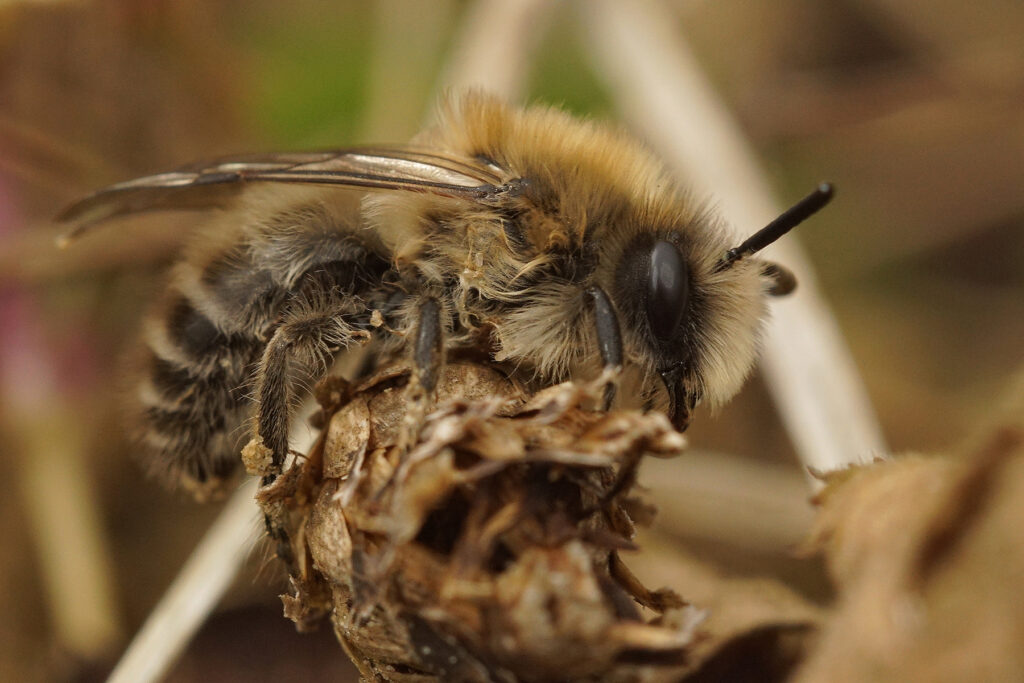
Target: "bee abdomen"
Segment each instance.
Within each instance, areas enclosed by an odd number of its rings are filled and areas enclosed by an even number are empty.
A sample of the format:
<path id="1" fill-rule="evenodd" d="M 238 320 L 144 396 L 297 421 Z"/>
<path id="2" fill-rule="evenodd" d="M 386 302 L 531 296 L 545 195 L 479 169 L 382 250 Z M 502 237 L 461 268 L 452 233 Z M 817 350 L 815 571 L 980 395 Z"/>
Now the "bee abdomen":
<path id="1" fill-rule="evenodd" d="M 250 413 L 247 384 L 250 370 L 262 347 L 258 338 L 236 332 L 224 333 L 185 297 L 177 294 L 172 296 L 167 315 L 150 319 L 145 340 L 149 351 L 138 389 L 139 418 L 142 445 L 148 451 L 153 472 L 162 479 L 191 490 L 198 496 L 215 490 L 232 475 L 239 461 L 238 454 L 245 436 L 244 424 Z"/>

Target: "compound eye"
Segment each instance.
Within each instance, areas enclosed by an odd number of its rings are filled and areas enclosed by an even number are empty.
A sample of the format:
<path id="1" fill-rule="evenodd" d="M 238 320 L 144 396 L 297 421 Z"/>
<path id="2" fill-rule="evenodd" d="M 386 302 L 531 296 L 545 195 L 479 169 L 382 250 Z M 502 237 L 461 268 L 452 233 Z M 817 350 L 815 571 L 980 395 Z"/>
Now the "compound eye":
<path id="1" fill-rule="evenodd" d="M 658 241 L 651 250 L 650 257 L 646 311 L 651 330 L 656 338 L 662 341 L 668 341 L 679 326 L 686 307 L 689 287 L 688 270 L 686 264 L 675 245 L 665 241 Z"/>

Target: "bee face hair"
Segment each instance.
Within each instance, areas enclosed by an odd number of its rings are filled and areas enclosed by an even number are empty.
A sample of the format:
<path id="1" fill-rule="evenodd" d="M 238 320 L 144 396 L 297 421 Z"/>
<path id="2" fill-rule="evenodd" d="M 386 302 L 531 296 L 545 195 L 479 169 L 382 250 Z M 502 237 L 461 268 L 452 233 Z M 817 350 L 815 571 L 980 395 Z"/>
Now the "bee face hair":
<path id="1" fill-rule="evenodd" d="M 685 192 L 651 153 L 622 131 L 544 107 L 516 108 L 476 93 L 444 101 L 438 123 L 404 148 L 384 147 L 231 159 L 123 183 L 78 202 L 63 214 L 81 233 L 89 224 L 122 214 L 209 201 L 229 209 L 200 233 L 177 267 L 167 295 L 170 303 L 149 323 L 151 363 L 140 398 L 146 405 L 145 428 L 171 478 L 202 483 L 223 478 L 228 458 L 223 453 L 241 414 L 255 413 L 254 437 L 272 451 L 275 472 L 287 451 L 287 421 L 299 380 L 318 378 L 338 351 L 374 340 L 381 353 L 409 355 L 428 394 L 445 349 L 486 342 L 494 357 L 536 383 L 591 377 L 603 366 L 623 372 L 619 402 L 666 409 L 678 428 L 684 428 L 697 401 L 720 405 L 737 391 L 754 363 L 768 295 L 786 293 L 796 283 L 785 270 L 753 254 L 822 206 L 832 191 L 823 189 L 735 248 L 738 240 L 704 206 Z M 254 403 L 238 387 L 244 376 Z"/>

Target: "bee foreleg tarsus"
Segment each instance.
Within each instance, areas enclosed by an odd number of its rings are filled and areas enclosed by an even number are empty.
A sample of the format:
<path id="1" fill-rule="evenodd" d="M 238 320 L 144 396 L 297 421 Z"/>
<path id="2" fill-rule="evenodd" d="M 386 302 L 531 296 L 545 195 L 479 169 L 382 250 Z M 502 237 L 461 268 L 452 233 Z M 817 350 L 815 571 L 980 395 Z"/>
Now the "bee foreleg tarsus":
<path id="1" fill-rule="evenodd" d="M 420 386 L 430 396 L 436 387 L 440 372 L 444 362 L 444 331 L 441 314 L 442 308 L 438 300 L 432 297 L 422 299 L 418 307 L 418 320 L 413 351 L 413 360 Z"/>
<path id="2" fill-rule="evenodd" d="M 593 311 L 599 351 L 606 372 L 616 373 L 622 368 L 624 355 L 622 339 L 618 317 L 608 296 L 600 286 L 592 286 L 586 291 Z M 617 387 L 614 381 L 609 381 L 604 390 L 604 410 L 610 409 L 615 396 Z"/>

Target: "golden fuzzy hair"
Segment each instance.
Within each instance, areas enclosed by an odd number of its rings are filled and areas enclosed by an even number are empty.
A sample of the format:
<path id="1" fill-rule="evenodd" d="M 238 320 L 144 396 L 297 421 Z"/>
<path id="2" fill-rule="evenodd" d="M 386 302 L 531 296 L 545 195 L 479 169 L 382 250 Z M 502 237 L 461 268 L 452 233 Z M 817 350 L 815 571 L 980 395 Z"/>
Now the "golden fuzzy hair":
<path id="1" fill-rule="evenodd" d="M 714 267 L 735 239 L 698 203 L 686 194 L 656 157 L 628 133 L 602 123 L 579 120 L 558 109 L 546 107 L 515 108 L 480 93 L 446 99 L 440 110 L 439 123 L 415 139 L 415 144 L 465 157 L 485 159 L 503 170 L 506 180 L 528 178 L 529 184 L 515 209 L 530 247 L 524 254 L 510 249 L 500 223 L 510 210 L 426 195 L 372 195 L 364 204 L 366 220 L 404 263 L 413 263 L 441 289 L 452 273 L 458 275 L 453 300 L 464 302 L 474 298 L 518 304 L 479 319 L 493 326 L 499 359 L 520 363 L 548 381 L 594 372 L 598 362 L 597 344 L 582 291 L 591 283 L 615 291 L 616 270 L 626 250 L 639 239 L 675 234 L 686 252 L 693 289 L 705 304 L 699 327 L 691 333 L 701 352 L 688 388 L 716 407 L 736 393 L 754 364 L 765 306 L 765 282 L 755 261 L 743 262 L 716 274 Z M 628 324 L 623 329 L 627 365 L 640 374 L 644 389 L 652 389 L 657 375 L 651 354 L 645 350 L 644 332 Z M 566 252 L 593 260 L 588 278 L 564 278 L 564 267 L 548 278 L 527 278 Z"/>

